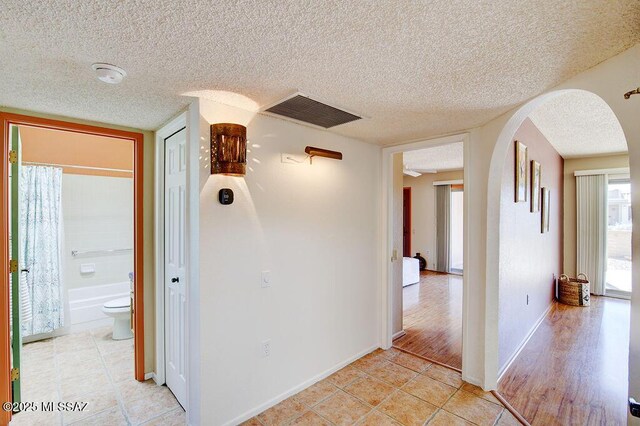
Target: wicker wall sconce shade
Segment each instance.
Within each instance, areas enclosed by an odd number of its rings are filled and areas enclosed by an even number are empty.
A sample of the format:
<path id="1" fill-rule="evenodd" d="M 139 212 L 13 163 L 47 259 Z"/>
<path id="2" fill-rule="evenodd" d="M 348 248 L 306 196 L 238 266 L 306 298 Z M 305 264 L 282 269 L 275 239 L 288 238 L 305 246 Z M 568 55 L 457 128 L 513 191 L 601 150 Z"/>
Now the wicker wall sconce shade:
<path id="1" fill-rule="evenodd" d="M 238 124 L 226 123 L 211 124 L 211 140 L 210 144 L 211 160 L 211 174 L 220 174 L 236 176 L 244 176 L 246 171 L 246 127 Z"/>

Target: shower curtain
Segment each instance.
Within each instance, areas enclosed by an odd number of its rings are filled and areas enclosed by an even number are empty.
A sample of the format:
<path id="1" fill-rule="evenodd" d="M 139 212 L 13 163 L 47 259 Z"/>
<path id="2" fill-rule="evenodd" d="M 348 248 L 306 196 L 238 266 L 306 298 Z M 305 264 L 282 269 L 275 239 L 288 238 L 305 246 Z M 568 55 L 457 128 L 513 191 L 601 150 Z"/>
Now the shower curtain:
<path id="1" fill-rule="evenodd" d="M 20 223 L 19 227 L 20 245 L 20 268 L 28 270 L 24 275 L 30 300 L 32 319 L 21 324 L 23 336 L 47 333 L 64 326 L 64 301 L 62 283 L 62 206 L 61 201 L 62 169 L 53 167 L 33 166 L 22 166 L 20 176 Z"/>

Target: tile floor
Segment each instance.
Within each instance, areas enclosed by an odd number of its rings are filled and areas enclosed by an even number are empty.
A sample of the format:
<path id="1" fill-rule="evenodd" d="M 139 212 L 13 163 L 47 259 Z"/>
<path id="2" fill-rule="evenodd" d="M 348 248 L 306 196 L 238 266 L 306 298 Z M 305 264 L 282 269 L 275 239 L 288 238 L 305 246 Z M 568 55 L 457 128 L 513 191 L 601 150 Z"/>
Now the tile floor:
<path id="1" fill-rule="evenodd" d="M 87 408 L 80 412 L 22 412 L 14 416 L 10 425 L 65 425 L 69 424 L 88 425 L 185 425 L 185 413 L 167 387 L 157 385 L 151 380 L 142 383 L 133 380 L 133 339 L 114 342 L 111 338 L 111 326 L 26 344 L 23 346 L 21 371 L 22 401 L 42 402 L 77 401 L 88 402 Z"/>
<path id="2" fill-rule="evenodd" d="M 249 426 L 294 425 L 311 425 L 414 426 L 469 425 L 508 426 L 521 424 L 501 404 L 492 394 L 470 384 L 463 382 L 460 373 L 392 348 L 386 351 L 377 350 L 359 359 L 350 365 L 282 402 L 244 423 Z"/>

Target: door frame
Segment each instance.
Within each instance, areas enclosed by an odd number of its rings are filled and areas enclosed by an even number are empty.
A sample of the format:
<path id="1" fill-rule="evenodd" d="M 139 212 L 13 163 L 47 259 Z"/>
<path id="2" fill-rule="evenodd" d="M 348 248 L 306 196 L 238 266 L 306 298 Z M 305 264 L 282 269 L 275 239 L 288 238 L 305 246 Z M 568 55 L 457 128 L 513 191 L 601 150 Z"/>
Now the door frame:
<path id="1" fill-rule="evenodd" d="M 414 150 L 446 145 L 453 143 L 463 143 L 464 151 L 464 171 L 463 181 L 468 182 L 468 174 L 470 173 L 469 132 L 454 135 L 413 142 L 382 148 L 382 210 L 381 225 L 382 231 L 381 246 L 379 255 L 382 267 L 381 276 L 381 288 L 382 314 L 380 318 L 380 333 L 381 339 L 380 346 L 385 349 L 391 348 L 393 340 L 393 270 L 392 263 L 394 246 L 393 223 L 394 218 L 393 181 L 393 154 Z M 467 360 L 472 359 L 474 348 L 469 330 L 471 329 L 469 322 L 472 307 L 470 302 L 469 273 L 464 273 L 463 277 L 462 342 L 462 376 L 465 381 L 478 385 L 483 385 L 467 371 Z M 471 216 L 469 212 L 469 191 L 465 191 L 463 216 L 464 226 L 463 269 L 469 272 L 470 250 L 470 224 Z"/>
<path id="2" fill-rule="evenodd" d="M 10 355 L 9 304 L 9 261 L 10 253 L 8 244 L 9 236 L 9 221 L 8 202 L 10 194 L 9 187 L 9 175 L 10 125 L 20 125 L 73 132 L 129 140 L 133 143 L 134 153 L 134 268 L 135 278 L 134 289 L 136 297 L 134 302 L 135 334 L 134 345 L 135 363 L 135 379 L 143 382 L 145 378 L 144 351 L 144 246 L 143 185 L 143 150 L 144 138 L 142 133 L 107 128 L 84 124 L 4 112 L 0 112 L 0 122 L 2 126 L 2 148 L 0 152 L 0 202 L 3 206 L 0 210 L 0 358 L 0 401 L 11 401 Z M 8 423 L 11 417 L 11 412 L 0 411 L 0 423 Z"/>
<path id="3" fill-rule="evenodd" d="M 165 260 L 165 210 L 165 196 L 164 192 L 165 178 L 165 139 L 184 128 L 188 133 L 187 124 L 187 111 L 181 113 L 159 129 L 156 133 L 155 148 L 155 213 L 154 217 L 155 223 L 155 275 L 156 311 L 155 321 L 156 337 L 156 369 L 153 380 L 159 385 L 166 384 L 165 345 L 165 298 L 164 290 Z M 185 351 L 187 366 L 187 381 L 189 380 L 188 368 L 189 354 L 189 344 L 186 344 Z M 189 303 L 189 279 L 187 279 L 186 287 L 186 305 L 188 311 Z M 185 319 L 186 323 L 186 339 L 188 342 L 189 326 L 189 320 L 188 315 Z M 187 396 L 185 411 L 188 407 L 189 395 L 187 382 Z M 189 262 L 186 262 L 186 276 L 189 277 Z M 190 237 L 187 232 L 186 238 Z"/>
<path id="4" fill-rule="evenodd" d="M 412 249 L 411 251 L 412 239 L 412 187 L 408 186 L 403 186 L 403 226 L 407 225 L 404 221 L 405 217 L 404 213 L 404 209 L 405 201 L 404 197 L 408 194 L 408 226 L 406 241 L 403 240 L 403 253 L 404 251 L 404 245 L 407 244 L 408 246 L 409 257 L 411 257 Z"/>

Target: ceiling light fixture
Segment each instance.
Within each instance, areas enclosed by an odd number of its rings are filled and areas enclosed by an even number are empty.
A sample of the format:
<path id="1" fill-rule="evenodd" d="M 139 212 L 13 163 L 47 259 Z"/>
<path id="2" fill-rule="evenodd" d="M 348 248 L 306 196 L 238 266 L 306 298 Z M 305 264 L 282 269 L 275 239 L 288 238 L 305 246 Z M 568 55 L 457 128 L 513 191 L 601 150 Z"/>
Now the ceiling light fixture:
<path id="1" fill-rule="evenodd" d="M 127 75 L 125 71 L 121 68 L 110 64 L 104 63 L 92 63 L 92 68 L 96 74 L 97 78 L 102 81 L 109 84 L 117 84 L 121 82 Z"/>

